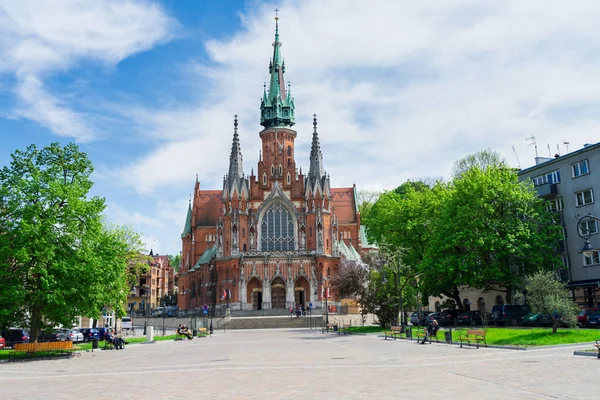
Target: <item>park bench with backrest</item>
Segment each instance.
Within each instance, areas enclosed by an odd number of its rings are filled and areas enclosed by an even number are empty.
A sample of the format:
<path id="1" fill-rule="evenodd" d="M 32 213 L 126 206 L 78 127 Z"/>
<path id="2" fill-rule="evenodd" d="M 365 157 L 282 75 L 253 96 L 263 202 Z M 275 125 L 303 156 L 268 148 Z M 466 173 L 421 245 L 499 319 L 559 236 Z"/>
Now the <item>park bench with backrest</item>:
<path id="1" fill-rule="evenodd" d="M 486 330 L 467 330 L 466 333 L 460 333 L 459 335 L 460 347 L 462 347 L 463 342 L 464 342 L 470 345 L 474 342 L 477 346 L 478 349 L 481 342 L 487 347 L 486 338 Z"/>
<path id="2" fill-rule="evenodd" d="M 338 329 L 338 335 L 342 335 L 350 334 L 350 330 L 351 324 L 342 324 Z"/>
<path id="3" fill-rule="evenodd" d="M 418 328 L 414 333 L 413 331 L 413 336 L 416 338 L 417 342 L 420 340 L 422 341 L 424 339 L 426 331 L 426 328 Z M 434 339 L 439 343 L 438 335 L 439 329 L 435 329 L 433 333 L 428 335 L 429 344 L 430 342 L 431 344 L 432 339 Z M 412 336 L 411 339 L 412 341 Z"/>
<path id="4" fill-rule="evenodd" d="M 334 325 L 335 324 L 328 323 L 322 327 L 322 333 L 324 333 L 335 332 Z"/>
<path id="5" fill-rule="evenodd" d="M 391 326 L 389 331 L 384 331 L 384 339 L 387 340 L 387 337 L 394 338 L 392 339 L 396 340 L 396 338 L 401 338 L 403 334 L 407 334 L 407 330 L 404 327 L 400 326 Z"/>
<path id="6" fill-rule="evenodd" d="M 207 328 L 203 327 L 197 329 L 197 336 L 200 337 L 207 337 L 209 336 L 209 332 L 208 332 Z"/>
<path id="7" fill-rule="evenodd" d="M 48 357 L 64 356 L 68 356 L 72 355 L 73 344 L 72 341 L 61 341 L 59 342 L 26 343 L 15 344 L 14 349 L 14 355 L 23 354 L 27 354 L 28 357 L 33 357 L 37 353 L 45 352 Z"/>

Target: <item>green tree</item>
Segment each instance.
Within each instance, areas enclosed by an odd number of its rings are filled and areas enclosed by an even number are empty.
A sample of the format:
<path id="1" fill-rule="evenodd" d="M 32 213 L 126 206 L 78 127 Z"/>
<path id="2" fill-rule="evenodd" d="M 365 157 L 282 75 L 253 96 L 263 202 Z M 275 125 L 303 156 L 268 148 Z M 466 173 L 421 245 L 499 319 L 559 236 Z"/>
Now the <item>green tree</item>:
<path id="1" fill-rule="evenodd" d="M 0 209 L 3 213 L 0 226 L 0 326 L 12 325 L 29 326 L 33 340 L 37 340 L 37 334 L 44 324 L 57 324 L 70 325 L 78 315 L 99 316 L 102 306 L 107 305 L 115 308 L 122 315 L 122 307 L 128 291 L 127 278 L 130 249 L 127 244 L 125 230 L 104 226 L 101 214 L 105 207 L 104 198 L 88 197 L 93 184 L 90 178 L 93 168 L 87 156 L 74 143 L 61 147 L 58 143 L 54 143 L 40 150 L 34 144 L 23 151 L 18 150 L 13 154 L 11 164 L 0 169 Z"/>
<path id="2" fill-rule="evenodd" d="M 571 300 L 569 291 L 565 285 L 556 278 L 555 274 L 551 271 L 539 271 L 525 278 L 528 282 L 526 287 L 528 292 L 527 302 L 533 312 L 552 315 L 553 324 L 552 329 L 552 333 L 556 333 L 561 321 L 567 321 L 569 325 L 574 326 L 576 321 L 575 315 L 579 310 L 578 305 Z"/>
<path id="3" fill-rule="evenodd" d="M 471 168 L 454 181 L 451 193 L 444 205 L 442 214 L 433 231 L 422 266 L 424 290 L 431 295 L 442 294 L 455 300 L 458 306 L 463 306 L 459 294 L 459 286 L 465 285 L 485 290 L 506 290 L 509 301 L 513 286 L 521 284 L 523 276 L 539 269 L 554 269 L 560 261 L 557 256 L 556 247 L 560 237 L 560 227 L 554 224 L 554 215 L 547 211 L 544 201 L 539 198 L 530 183 L 519 182 L 513 170 L 502 166 L 492 166 L 485 169 Z"/>
<path id="4" fill-rule="evenodd" d="M 177 255 L 168 255 L 170 265 L 176 272 L 179 271 L 181 260 L 181 255 L 179 254 L 175 254 Z"/>
<path id="5" fill-rule="evenodd" d="M 498 167 L 506 165 L 506 161 L 500 156 L 498 152 L 493 151 L 489 148 L 488 148 L 466 156 L 465 156 L 454 163 L 453 169 L 451 174 L 454 179 L 458 179 L 466 172 L 473 168 L 476 168 L 483 171 L 490 167 Z"/>
<path id="6" fill-rule="evenodd" d="M 361 220 L 365 220 L 368 218 L 368 214 L 372 206 L 377 200 L 381 194 L 381 192 L 372 190 L 358 190 L 358 209 L 361 216 Z"/>

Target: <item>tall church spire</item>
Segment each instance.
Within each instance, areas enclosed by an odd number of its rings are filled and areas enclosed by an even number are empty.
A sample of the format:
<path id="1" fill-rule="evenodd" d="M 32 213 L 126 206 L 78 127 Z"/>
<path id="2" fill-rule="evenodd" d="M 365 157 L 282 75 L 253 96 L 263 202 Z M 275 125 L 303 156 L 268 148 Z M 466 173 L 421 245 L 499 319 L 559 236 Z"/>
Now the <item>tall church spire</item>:
<path id="1" fill-rule="evenodd" d="M 265 128 L 278 127 L 292 127 L 295 123 L 295 118 L 294 113 L 295 109 L 293 100 L 286 91 L 284 76 L 285 70 L 285 64 L 281 54 L 280 48 L 282 44 L 279 39 L 279 30 L 278 21 L 279 17 L 275 15 L 276 24 L 273 56 L 269 64 L 269 70 L 270 78 L 268 95 L 263 97 L 261 104 L 261 123 Z"/>
<path id="2" fill-rule="evenodd" d="M 232 147 L 230 157 L 229 173 L 228 176 L 230 180 L 235 177 L 240 178 L 244 175 L 243 170 L 243 159 L 239 140 L 238 129 L 238 124 L 237 113 L 234 117 L 234 131 Z"/>
<path id="3" fill-rule="evenodd" d="M 320 180 L 325 174 L 323 164 L 323 160 L 322 153 L 320 149 L 320 145 L 319 140 L 317 129 L 317 117 L 315 113 L 313 116 L 313 133 L 311 149 L 310 158 L 310 163 L 309 176 L 312 182 L 320 181 Z"/>

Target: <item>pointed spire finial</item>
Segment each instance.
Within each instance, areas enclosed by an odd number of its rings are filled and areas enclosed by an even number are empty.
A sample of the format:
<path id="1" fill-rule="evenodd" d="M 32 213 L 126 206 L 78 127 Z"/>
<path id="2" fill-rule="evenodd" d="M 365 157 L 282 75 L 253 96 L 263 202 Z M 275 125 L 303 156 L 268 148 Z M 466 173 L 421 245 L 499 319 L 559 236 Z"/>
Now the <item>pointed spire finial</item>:
<path id="1" fill-rule="evenodd" d="M 315 134 L 317 131 L 317 114 L 315 114 L 317 113 L 313 114 L 313 128 Z"/>

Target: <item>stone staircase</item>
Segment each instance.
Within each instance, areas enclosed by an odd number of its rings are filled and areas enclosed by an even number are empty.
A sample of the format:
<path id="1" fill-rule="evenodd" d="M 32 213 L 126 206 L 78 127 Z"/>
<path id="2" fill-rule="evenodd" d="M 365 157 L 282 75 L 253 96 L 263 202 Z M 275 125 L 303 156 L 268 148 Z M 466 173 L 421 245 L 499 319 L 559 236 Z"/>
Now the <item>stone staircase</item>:
<path id="1" fill-rule="evenodd" d="M 303 317 L 299 318 L 286 316 L 264 317 L 232 317 L 226 329 L 274 329 L 309 328 L 310 323 L 314 329 L 316 327 L 320 328 L 323 323 L 322 315 L 321 315 L 310 318 Z"/>

